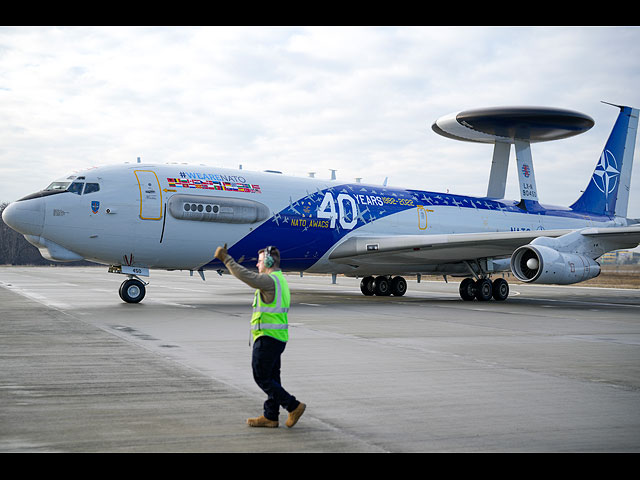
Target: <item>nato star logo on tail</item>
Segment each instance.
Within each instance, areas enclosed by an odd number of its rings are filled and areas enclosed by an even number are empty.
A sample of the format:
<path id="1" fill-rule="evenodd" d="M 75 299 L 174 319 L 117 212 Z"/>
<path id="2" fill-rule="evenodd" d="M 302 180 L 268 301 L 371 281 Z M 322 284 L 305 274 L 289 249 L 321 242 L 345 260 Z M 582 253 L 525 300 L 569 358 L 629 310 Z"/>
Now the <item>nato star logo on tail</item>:
<path id="1" fill-rule="evenodd" d="M 615 158 L 611 152 L 607 150 L 604 150 L 597 165 L 592 178 L 594 183 L 599 190 L 604 193 L 606 197 L 615 190 L 620 173 L 617 167 L 617 163 Z"/>

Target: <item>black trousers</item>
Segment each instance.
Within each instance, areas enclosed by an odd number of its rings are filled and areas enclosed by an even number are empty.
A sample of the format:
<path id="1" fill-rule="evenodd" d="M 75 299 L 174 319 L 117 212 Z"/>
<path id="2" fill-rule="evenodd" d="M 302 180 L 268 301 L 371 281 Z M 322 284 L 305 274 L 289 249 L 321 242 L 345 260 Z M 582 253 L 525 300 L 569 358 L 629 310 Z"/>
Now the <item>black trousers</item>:
<path id="1" fill-rule="evenodd" d="M 270 420 L 278 420 L 280 406 L 291 413 L 299 404 L 295 397 L 291 395 L 282 387 L 280 378 L 281 360 L 281 356 L 286 346 L 286 343 L 269 336 L 263 335 L 254 342 L 252 354 L 252 367 L 254 380 L 261 389 L 266 393 L 268 398 L 264 403 L 264 416 Z"/>

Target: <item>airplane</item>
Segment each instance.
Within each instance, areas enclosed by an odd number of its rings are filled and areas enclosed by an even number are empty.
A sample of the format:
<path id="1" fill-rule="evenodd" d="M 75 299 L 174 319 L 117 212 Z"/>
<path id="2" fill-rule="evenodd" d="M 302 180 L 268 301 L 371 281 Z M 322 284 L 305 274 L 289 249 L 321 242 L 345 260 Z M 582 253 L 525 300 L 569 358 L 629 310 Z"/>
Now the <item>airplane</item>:
<path id="1" fill-rule="evenodd" d="M 505 107 L 464 111 L 438 119 L 431 127 L 437 133 L 461 140 L 495 144 L 487 195 L 480 197 L 393 187 L 380 185 L 288 176 L 272 171 L 263 172 L 203 166 L 136 163 L 94 167 L 58 179 L 45 188 L 9 204 L 2 213 L 5 223 L 20 233 L 48 259 L 63 262 L 84 259 L 109 266 L 108 271 L 126 276 L 118 291 L 123 302 L 138 303 L 144 298 L 149 283 L 142 279 L 153 269 L 197 271 L 204 281 L 206 270 L 226 273 L 223 264 L 213 257 L 217 246 L 228 244 L 229 253 L 246 267 L 254 268 L 258 250 L 272 244 L 281 251 L 281 270 L 360 277 L 360 291 L 367 296 L 403 296 L 408 289 L 404 275 L 435 274 L 462 278 L 458 294 L 464 301 L 506 300 L 510 286 L 501 273 L 511 271 L 520 282 L 541 284 L 573 284 L 595 277 L 601 272 L 597 260 L 603 253 L 623 248 L 635 248 L 640 242 L 640 220 L 626 218 L 639 109 L 616 105 L 620 112 L 586 189 L 569 207 L 546 206 L 538 202 L 530 144 L 568 137 L 587 130 L 595 123 L 590 117 L 573 111 L 540 107 Z M 515 147 L 521 199 L 503 199 L 511 144 Z"/>

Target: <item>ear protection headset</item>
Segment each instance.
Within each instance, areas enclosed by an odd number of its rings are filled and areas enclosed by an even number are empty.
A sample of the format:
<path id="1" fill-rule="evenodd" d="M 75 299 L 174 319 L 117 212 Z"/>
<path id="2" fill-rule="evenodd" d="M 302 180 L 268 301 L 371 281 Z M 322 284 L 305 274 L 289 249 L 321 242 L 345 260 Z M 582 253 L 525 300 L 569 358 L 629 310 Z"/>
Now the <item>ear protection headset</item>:
<path id="1" fill-rule="evenodd" d="M 272 246 L 268 246 L 265 251 L 264 256 L 264 261 L 263 259 L 264 266 L 268 268 L 272 268 L 275 262 L 274 258 L 271 256 Z"/>

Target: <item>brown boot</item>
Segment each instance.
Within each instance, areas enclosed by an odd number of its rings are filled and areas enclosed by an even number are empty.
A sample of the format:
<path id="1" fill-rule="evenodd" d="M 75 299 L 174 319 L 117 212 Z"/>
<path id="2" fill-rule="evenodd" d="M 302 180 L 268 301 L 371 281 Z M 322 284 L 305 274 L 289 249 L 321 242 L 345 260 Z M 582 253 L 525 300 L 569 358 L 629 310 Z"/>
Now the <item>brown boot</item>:
<path id="1" fill-rule="evenodd" d="M 278 421 L 274 421 L 268 419 L 262 415 L 262 416 L 255 418 L 251 418 L 247 419 L 247 425 L 254 427 L 258 427 L 277 428 L 279 424 Z"/>
<path id="2" fill-rule="evenodd" d="M 297 422 L 304 412 L 306 408 L 306 404 L 302 403 L 299 403 L 298 407 L 289 413 L 289 415 L 285 425 L 290 428 L 294 426 Z"/>

